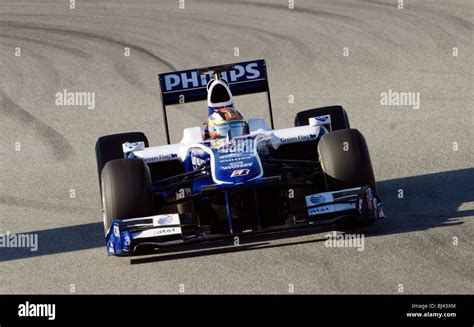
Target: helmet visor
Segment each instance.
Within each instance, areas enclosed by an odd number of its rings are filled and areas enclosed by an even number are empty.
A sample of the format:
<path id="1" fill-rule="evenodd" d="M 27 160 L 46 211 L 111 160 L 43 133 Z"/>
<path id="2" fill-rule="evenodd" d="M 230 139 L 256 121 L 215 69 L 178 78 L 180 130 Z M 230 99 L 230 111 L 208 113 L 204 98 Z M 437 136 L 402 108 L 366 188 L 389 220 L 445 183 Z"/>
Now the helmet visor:
<path id="1" fill-rule="evenodd" d="M 230 132 L 230 138 L 234 137 L 241 136 L 249 134 L 249 131 L 247 123 L 242 121 L 238 121 L 236 122 L 232 122 L 221 124 L 215 126 L 217 133 L 218 134 L 220 138 L 225 138 Z"/>

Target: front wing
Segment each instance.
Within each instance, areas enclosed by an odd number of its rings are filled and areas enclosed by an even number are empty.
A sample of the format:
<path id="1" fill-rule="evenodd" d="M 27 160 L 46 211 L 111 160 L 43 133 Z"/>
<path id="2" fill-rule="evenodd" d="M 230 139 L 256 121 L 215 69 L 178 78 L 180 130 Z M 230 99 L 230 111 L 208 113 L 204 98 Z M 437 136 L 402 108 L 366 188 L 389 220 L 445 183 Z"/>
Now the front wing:
<path id="1" fill-rule="evenodd" d="M 175 213 L 171 214 L 163 214 L 140 218 L 135 218 L 123 220 L 114 220 L 106 236 L 107 248 L 107 254 L 120 256 L 132 253 L 141 246 L 152 246 L 158 248 L 198 242 L 202 242 L 231 237 L 243 234 L 252 234 L 299 228 L 311 226 L 332 224 L 342 219 L 352 218 L 358 220 L 376 220 L 385 217 L 381 205 L 380 199 L 369 186 L 361 187 L 314 194 L 305 197 L 307 210 L 305 219 L 287 219 L 286 224 L 278 226 L 273 226 L 245 232 L 239 234 L 230 232 L 223 234 L 212 234 L 194 225 L 188 215 Z"/>

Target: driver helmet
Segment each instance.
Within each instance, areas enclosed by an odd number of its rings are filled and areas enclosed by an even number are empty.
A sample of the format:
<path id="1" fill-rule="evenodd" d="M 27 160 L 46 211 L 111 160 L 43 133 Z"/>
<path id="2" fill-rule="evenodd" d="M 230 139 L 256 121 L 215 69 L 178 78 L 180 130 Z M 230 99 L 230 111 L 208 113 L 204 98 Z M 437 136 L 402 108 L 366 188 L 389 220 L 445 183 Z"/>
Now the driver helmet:
<path id="1" fill-rule="evenodd" d="M 208 118 L 208 131 L 210 139 L 216 139 L 225 138 L 228 136 L 233 137 L 240 136 L 248 134 L 248 125 L 245 121 L 242 115 L 236 110 L 232 107 L 221 107 L 216 109 Z"/>

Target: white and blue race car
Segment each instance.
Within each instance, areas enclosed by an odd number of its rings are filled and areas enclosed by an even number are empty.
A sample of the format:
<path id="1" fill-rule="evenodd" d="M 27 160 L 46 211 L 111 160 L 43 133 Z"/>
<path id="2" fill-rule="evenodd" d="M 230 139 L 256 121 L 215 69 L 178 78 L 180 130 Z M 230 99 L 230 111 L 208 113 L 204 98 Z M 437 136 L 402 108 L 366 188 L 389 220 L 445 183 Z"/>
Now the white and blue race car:
<path id="1" fill-rule="evenodd" d="M 247 234 L 296 228 L 325 224 L 336 224 L 344 228 L 369 224 L 384 216 L 376 189 L 375 179 L 365 139 L 358 130 L 350 128 L 346 111 L 340 106 L 323 107 L 299 112 L 295 118 L 294 127 L 274 129 L 265 60 L 258 60 L 227 65 L 159 74 L 167 145 L 150 146 L 144 133 L 133 132 L 100 137 L 96 144 L 96 152 L 108 255 L 127 255 L 142 247 L 157 248 Z M 206 126 L 185 128 L 181 142 L 170 145 L 166 106 L 206 99 L 208 103 L 209 119 Z M 233 105 L 232 96 L 264 92 L 268 94 L 269 123 L 263 118 L 244 119 Z"/>

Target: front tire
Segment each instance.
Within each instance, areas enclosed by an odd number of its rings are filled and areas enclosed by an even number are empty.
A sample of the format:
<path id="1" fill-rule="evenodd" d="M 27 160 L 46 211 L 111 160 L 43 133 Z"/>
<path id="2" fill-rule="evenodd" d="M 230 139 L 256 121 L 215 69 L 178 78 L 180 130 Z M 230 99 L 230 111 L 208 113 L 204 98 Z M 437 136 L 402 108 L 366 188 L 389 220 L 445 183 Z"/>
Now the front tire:
<path id="1" fill-rule="evenodd" d="M 355 129 L 342 129 L 323 135 L 318 144 L 318 153 L 320 162 L 327 181 L 329 190 L 337 190 L 368 185 L 375 191 L 376 187 L 375 179 L 366 141 L 360 132 Z"/>
<path id="2" fill-rule="evenodd" d="M 101 174 L 101 181 L 104 228 L 106 235 L 109 230 L 113 220 L 122 220 L 134 218 L 150 216 L 154 213 L 151 175 L 147 166 L 141 159 L 116 159 L 106 163 Z"/>
<path id="3" fill-rule="evenodd" d="M 338 190 L 369 185 L 376 192 L 376 184 L 372 166 L 366 142 L 361 133 L 355 129 L 343 129 L 326 134 L 322 136 L 318 145 L 318 152 L 322 168 L 326 178 L 327 184 L 329 190 Z M 362 219 L 356 220 L 347 219 L 336 223 L 339 229 L 344 230 L 352 229 L 367 226 L 373 223 L 375 220 Z"/>

